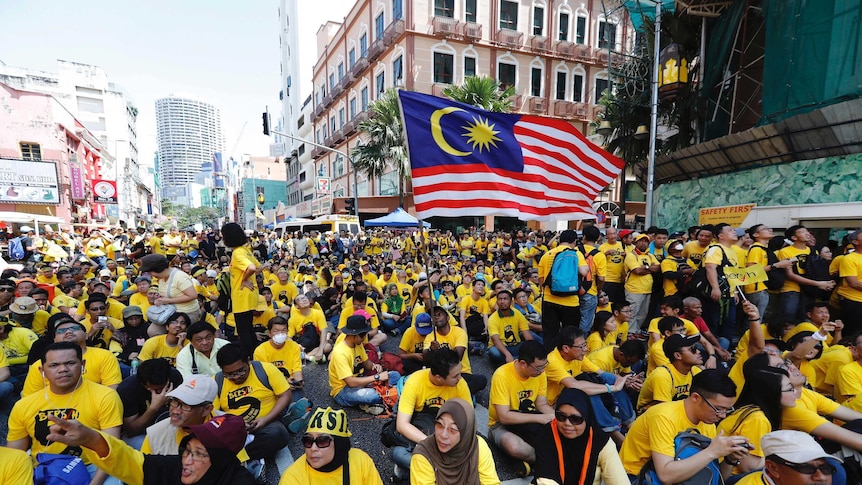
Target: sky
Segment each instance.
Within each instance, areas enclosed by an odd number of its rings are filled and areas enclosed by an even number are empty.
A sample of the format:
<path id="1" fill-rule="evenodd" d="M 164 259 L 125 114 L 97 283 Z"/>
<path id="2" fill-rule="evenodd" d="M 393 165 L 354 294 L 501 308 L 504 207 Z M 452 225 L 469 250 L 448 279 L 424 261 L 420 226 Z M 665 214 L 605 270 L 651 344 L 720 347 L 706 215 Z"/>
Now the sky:
<path id="1" fill-rule="evenodd" d="M 193 93 L 221 109 L 226 154 L 238 158 L 243 154 L 268 155 L 270 139 L 262 134 L 261 114 L 267 105 L 274 119 L 279 112 L 280 65 L 278 0 L 149 0 L 87 0 L 79 2 L 64 0 L 25 1 L 0 0 L 0 61 L 11 66 L 57 72 L 56 60 L 60 59 L 99 66 L 105 70 L 110 81 L 121 86 L 139 109 L 138 128 L 139 163 L 150 163 L 156 149 L 155 100 L 176 93 Z M 303 100 L 311 91 L 312 68 L 317 57 L 315 36 L 320 25 L 329 20 L 341 22 L 356 0 L 323 0 L 327 8 L 320 8 L 321 2 L 312 0 L 298 0 L 299 20 L 292 25 L 299 25 L 300 81 Z"/>

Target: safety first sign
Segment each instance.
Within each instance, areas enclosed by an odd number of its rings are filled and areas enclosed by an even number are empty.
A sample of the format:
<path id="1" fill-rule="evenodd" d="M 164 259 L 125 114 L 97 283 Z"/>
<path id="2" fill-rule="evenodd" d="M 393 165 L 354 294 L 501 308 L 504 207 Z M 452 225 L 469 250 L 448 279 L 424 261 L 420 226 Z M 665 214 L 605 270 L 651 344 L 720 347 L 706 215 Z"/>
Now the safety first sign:
<path id="1" fill-rule="evenodd" d="M 740 227 L 756 204 L 743 204 L 741 205 L 727 206 L 721 207 L 701 208 L 699 212 L 699 216 L 698 225 L 726 223 L 734 227 Z"/>

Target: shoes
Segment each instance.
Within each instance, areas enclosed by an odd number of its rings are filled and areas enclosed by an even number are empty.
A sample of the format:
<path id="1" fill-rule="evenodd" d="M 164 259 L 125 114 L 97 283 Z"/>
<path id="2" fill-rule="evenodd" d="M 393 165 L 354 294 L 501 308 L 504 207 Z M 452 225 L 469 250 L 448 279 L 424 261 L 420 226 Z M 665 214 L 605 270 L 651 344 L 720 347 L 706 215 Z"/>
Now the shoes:
<path id="1" fill-rule="evenodd" d="M 307 398 L 303 398 L 292 404 L 288 411 L 289 416 L 295 418 L 289 422 L 288 427 L 289 432 L 296 434 L 300 433 L 307 425 L 311 416 L 313 408 L 312 404 Z"/>
<path id="2" fill-rule="evenodd" d="M 266 468 L 265 463 L 263 459 L 258 459 L 256 460 L 250 460 L 246 463 L 245 468 L 254 476 L 257 483 L 265 483 L 266 479 Z"/>
<path id="3" fill-rule="evenodd" d="M 306 398 L 303 398 L 289 405 L 287 412 L 288 416 L 294 419 L 300 418 L 309 409 L 313 406 L 311 402 Z"/>
<path id="4" fill-rule="evenodd" d="M 367 405 L 360 405 L 359 408 L 366 413 L 375 416 L 385 413 L 385 407 L 381 404 L 369 404 Z"/>
<path id="5" fill-rule="evenodd" d="M 402 468 L 397 464 L 394 464 L 393 473 L 393 477 L 394 481 L 399 481 L 403 480 L 407 478 L 407 471 Z"/>
<path id="6" fill-rule="evenodd" d="M 479 356 L 483 355 L 487 347 L 484 343 L 475 341 L 468 342 L 469 355 L 479 355 Z"/>
<path id="7" fill-rule="evenodd" d="M 520 478 L 525 477 L 532 474 L 533 472 L 531 465 L 528 463 L 523 461 L 515 464 L 515 475 Z"/>

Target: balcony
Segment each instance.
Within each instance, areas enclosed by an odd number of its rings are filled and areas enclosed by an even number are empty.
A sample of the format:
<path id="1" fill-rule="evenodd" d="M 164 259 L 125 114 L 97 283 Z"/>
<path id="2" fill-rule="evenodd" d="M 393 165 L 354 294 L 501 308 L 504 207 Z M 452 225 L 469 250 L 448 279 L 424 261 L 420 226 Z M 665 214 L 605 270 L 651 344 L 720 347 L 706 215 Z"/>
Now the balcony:
<path id="1" fill-rule="evenodd" d="M 333 133 L 330 139 L 333 146 L 336 145 L 341 142 L 345 139 L 345 135 L 343 129 L 339 129 L 334 132 Z"/>
<path id="2" fill-rule="evenodd" d="M 613 67 L 618 68 L 622 66 L 626 61 L 626 56 L 619 52 L 612 51 L 610 54 L 610 62 Z"/>
<path id="3" fill-rule="evenodd" d="M 311 157 L 315 160 L 316 160 L 321 157 L 324 153 L 324 149 L 320 147 L 314 147 L 311 152 Z"/>
<path id="4" fill-rule="evenodd" d="M 568 101 L 562 100 L 556 100 L 554 103 L 554 115 L 561 117 L 571 117 L 574 107 L 574 103 Z"/>
<path id="5" fill-rule="evenodd" d="M 573 112 L 571 113 L 574 118 L 581 120 L 588 120 L 588 115 L 589 111 L 588 107 L 586 103 L 573 103 L 574 107 Z"/>
<path id="6" fill-rule="evenodd" d="M 350 71 L 351 75 L 355 78 L 359 77 L 364 70 L 369 66 L 369 62 L 367 58 L 363 57 L 356 60 L 354 67 Z"/>
<path id="7" fill-rule="evenodd" d="M 547 112 L 548 104 L 547 99 L 538 97 L 530 97 L 528 104 L 528 110 L 532 113 L 541 113 L 543 114 Z"/>
<path id="8" fill-rule="evenodd" d="M 559 56 L 568 57 L 574 57 L 576 52 L 575 44 L 567 41 L 558 41 L 556 44 L 556 52 Z"/>
<path id="9" fill-rule="evenodd" d="M 442 97 L 446 97 L 446 96 L 443 92 L 445 88 L 446 88 L 452 85 L 451 84 L 443 83 L 434 83 L 432 86 L 432 94 L 435 96 Z"/>
<path id="10" fill-rule="evenodd" d="M 320 116 L 323 112 L 325 110 L 325 106 L 323 104 L 319 104 L 315 106 L 313 113 L 313 117 L 316 118 Z"/>
<path id="11" fill-rule="evenodd" d="M 344 88 L 341 83 L 337 83 L 331 90 L 330 97 L 331 95 L 332 100 L 335 100 L 344 90 Z"/>
<path id="12" fill-rule="evenodd" d="M 358 122 L 356 121 L 356 117 L 345 124 L 343 129 L 345 136 L 349 136 L 353 134 L 357 131 L 358 126 Z"/>
<path id="13" fill-rule="evenodd" d="M 516 95 L 511 98 L 512 100 L 512 111 L 520 111 L 524 103 L 524 96 L 522 95 Z"/>
<path id="14" fill-rule="evenodd" d="M 450 37 L 461 37 L 461 23 L 454 18 L 435 16 L 432 20 L 432 34 L 437 36 Z"/>
<path id="15" fill-rule="evenodd" d="M 348 71 L 344 77 L 341 80 L 339 84 L 342 89 L 346 89 L 354 79 L 354 77 L 352 71 Z"/>
<path id="16" fill-rule="evenodd" d="M 480 40 L 482 37 L 482 25 L 472 22 L 466 22 L 463 29 L 464 33 L 464 37 L 471 40 Z"/>
<path id="17" fill-rule="evenodd" d="M 593 50 L 590 46 L 584 45 L 578 45 L 576 49 L 577 49 L 577 58 L 582 61 L 587 62 L 592 62 L 594 57 L 593 56 Z"/>
<path id="18" fill-rule="evenodd" d="M 496 42 L 501 45 L 513 49 L 520 49 L 523 44 L 523 33 L 515 30 L 505 29 L 498 29 L 496 37 Z"/>
<path id="19" fill-rule="evenodd" d="M 608 50 L 604 49 L 600 49 L 598 53 L 596 61 L 599 65 L 604 66 L 608 66 L 609 56 Z"/>
<path id="20" fill-rule="evenodd" d="M 369 61 L 373 61 L 377 59 L 381 55 L 385 48 L 382 39 L 376 39 L 370 46 L 368 50 L 368 54 L 367 56 Z"/>
<path id="21" fill-rule="evenodd" d="M 399 19 L 391 23 L 386 29 L 384 33 L 384 37 L 383 41 L 386 46 L 392 45 L 397 39 L 401 37 L 405 30 L 405 25 L 404 20 Z"/>
<path id="22" fill-rule="evenodd" d="M 325 108 L 329 106 L 332 102 L 334 98 L 333 97 L 331 92 L 325 95 L 321 101 L 321 105 Z"/>
<path id="23" fill-rule="evenodd" d="M 541 53 L 547 53 L 551 51 L 551 44 L 550 39 L 544 36 L 531 36 L 530 41 L 530 47 L 534 52 Z"/>

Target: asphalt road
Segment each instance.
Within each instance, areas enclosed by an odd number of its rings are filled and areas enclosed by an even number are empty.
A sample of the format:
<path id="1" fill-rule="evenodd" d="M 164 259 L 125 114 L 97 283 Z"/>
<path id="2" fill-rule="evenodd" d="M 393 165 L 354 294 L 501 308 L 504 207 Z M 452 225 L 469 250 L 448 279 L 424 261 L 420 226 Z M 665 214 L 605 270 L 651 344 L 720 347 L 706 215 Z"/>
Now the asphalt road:
<path id="1" fill-rule="evenodd" d="M 347 408 L 349 419 L 353 446 L 367 452 L 373 459 L 385 483 L 391 483 L 393 465 L 390 456 L 390 450 L 380 443 L 379 434 L 385 419 L 370 416 L 357 409 Z M 339 407 L 330 400 L 328 382 L 327 365 L 309 364 L 303 368 L 306 395 L 316 407 Z M 512 479 L 515 475 L 512 467 L 512 460 L 502 455 L 500 451 L 492 447 L 500 480 Z M 8 400 L 0 404 L 0 444 L 6 444 L 8 416 L 15 401 Z M 492 369 L 487 356 L 470 356 L 473 373 L 487 375 L 490 381 Z M 292 435 L 289 447 L 293 457 L 300 457 L 305 452 L 297 435 Z M 278 484 L 279 475 L 275 464 L 267 462 L 267 484 Z M 396 352 L 400 338 L 391 337 L 383 344 L 383 350 Z M 488 387 L 477 396 L 477 405 L 487 408 L 488 403 Z M 479 422 L 480 433 L 484 434 L 483 430 L 487 430 L 487 420 L 483 423 Z"/>

